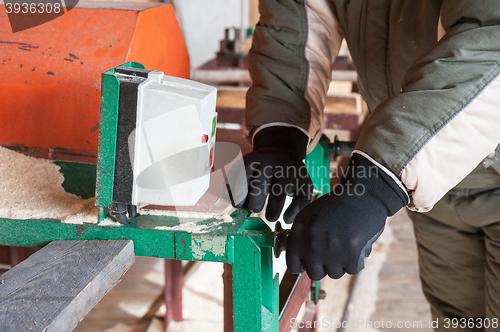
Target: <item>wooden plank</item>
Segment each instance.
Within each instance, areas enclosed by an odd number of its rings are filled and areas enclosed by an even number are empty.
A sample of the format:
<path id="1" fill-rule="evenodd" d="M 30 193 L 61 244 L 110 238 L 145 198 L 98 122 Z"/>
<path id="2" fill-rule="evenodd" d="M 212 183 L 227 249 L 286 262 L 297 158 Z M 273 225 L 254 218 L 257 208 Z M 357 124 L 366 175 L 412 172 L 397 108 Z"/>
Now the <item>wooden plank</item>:
<path id="1" fill-rule="evenodd" d="M 196 69 L 192 71 L 191 79 L 196 81 L 203 82 L 217 83 L 226 82 L 249 82 L 251 81 L 249 73 L 247 69 L 231 68 L 226 68 L 222 69 L 215 69 L 211 70 L 201 69 Z"/>
<path id="2" fill-rule="evenodd" d="M 305 272 L 299 276 L 295 282 L 291 291 L 286 297 L 286 302 L 283 308 L 280 313 L 280 317 L 279 332 L 288 332 L 291 330 L 291 326 L 290 322 L 292 318 L 296 318 L 300 309 L 306 298 L 310 290 L 311 286 L 311 280 Z"/>
<path id="3" fill-rule="evenodd" d="M 316 327 L 317 315 L 317 311 L 318 305 L 313 302 L 315 301 L 307 301 L 306 304 L 304 315 L 302 319 L 303 324 L 305 325 L 303 327 L 299 328 L 299 332 L 306 332 L 317 331 Z M 314 328 L 310 328 L 311 325 Z"/>
<path id="4" fill-rule="evenodd" d="M 56 241 L 52 242 L 10 270 L 0 277 L 0 325 L 3 331 L 56 331 L 60 332 L 71 331 L 99 300 L 118 282 L 120 277 L 129 269 L 135 259 L 132 240 L 94 241 L 84 241 Z"/>
<path id="5" fill-rule="evenodd" d="M 10 255 L 10 264 L 12 267 L 18 264 L 27 258 L 34 253 L 40 249 L 36 248 L 23 247 L 15 246 L 11 246 L 9 247 Z"/>
<path id="6" fill-rule="evenodd" d="M 234 304 L 233 297 L 233 276 L 232 265 L 224 262 L 223 279 L 223 309 L 224 323 L 223 332 L 234 332 L 234 315 L 233 308 Z"/>
<path id="7" fill-rule="evenodd" d="M 367 112 L 366 106 L 363 102 L 360 94 L 351 92 L 352 88 L 343 90 L 350 90 L 344 93 L 335 88 L 336 85 L 345 83 L 352 86 L 352 82 L 338 82 L 332 81 L 330 84 L 330 89 L 326 98 L 324 113 L 359 115 Z M 219 86 L 217 89 L 217 109 L 231 109 L 244 111 L 246 103 L 246 94 L 249 87 L 229 87 Z M 220 114 L 219 113 L 218 122 L 230 122 L 220 119 Z"/>
<path id="8" fill-rule="evenodd" d="M 247 69 L 228 67 L 217 69 L 206 69 L 203 67 L 209 67 L 204 65 L 200 68 L 192 70 L 191 79 L 200 82 L 209 82 L 213 84 L 222 82 L 226 83 L 235 82 L 251 82 L 250 74 Z M 357 75 L 355 71 L 347 70 L 332 70 L 332 81 L 342 81 L 357 82 Z"/>
<path id="9" fill-rule="evenodd" d="M 246 94 L 249 87 L 230 87 L 219 86 L 217 89 L 217 108 L 222 108 L 245 109 L 246 99 Z"/>
<path id="10" fill-rule="evenodd" d="M 217 107 L 217 117 L 218 125 L 219 127 L 221 123 L 227 123 L 238 124 L 242 125 L 244 122 L 245 114 L 245 110 L 240 108 L 223 108 Z M 216 129 L 219 131 L 220 127 Z M 242 126 L 239 127 L 242 128 Z"/>
<path id="11" fill-rule="evenodd" d="M 165 287 L 164 298 L 166 307 L 165 324 L 167 328 L 171 320 L 172 321 L 179 322 L 183 320 L 182 313 L 182 297 L 183 275 L 182 261 L 170 259 L 165 259 Z"/>
<path id="12" fill-rule="evenodd" d="M 326 100 L 324 111 L 325 114 L 338 114 L 361 115 L 362 113 L 362 102 L 361 97 L 358 93 L 353 93 L 343 94 L 338 93 L 327 95 Z"/>
<path id="13" fill-rule="evenodd" d="M 10 259 L 10 247 L 8 246 L 4 246 L 0 245 L 0 264 L 4 264 L 9 265 L 11 264 Z"/>

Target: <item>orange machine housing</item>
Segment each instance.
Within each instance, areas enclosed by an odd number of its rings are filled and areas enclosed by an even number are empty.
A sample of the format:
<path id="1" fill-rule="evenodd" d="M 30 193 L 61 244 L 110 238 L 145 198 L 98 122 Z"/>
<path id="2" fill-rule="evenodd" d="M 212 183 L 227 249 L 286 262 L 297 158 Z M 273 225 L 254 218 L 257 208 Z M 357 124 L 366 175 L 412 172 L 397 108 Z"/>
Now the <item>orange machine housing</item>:
<path id="1" fill-rule="evenodd" d="M 132 61 L 142 63 L 147 69 L 161 71 L 168 75 L 189 78 L 189 57 L 172 6 L 163 4 L 137 4 L 114 2 L 80 2 L 77 7 L 58 18 L 36 27 L 12 34 L 4 5 L 0 5 L 0 145 L 22 150 L 37 151 L 40 156 L 51 159 L 68 159 L 67 156 L 97 158 L 101 73 L 126 62 Z"/>

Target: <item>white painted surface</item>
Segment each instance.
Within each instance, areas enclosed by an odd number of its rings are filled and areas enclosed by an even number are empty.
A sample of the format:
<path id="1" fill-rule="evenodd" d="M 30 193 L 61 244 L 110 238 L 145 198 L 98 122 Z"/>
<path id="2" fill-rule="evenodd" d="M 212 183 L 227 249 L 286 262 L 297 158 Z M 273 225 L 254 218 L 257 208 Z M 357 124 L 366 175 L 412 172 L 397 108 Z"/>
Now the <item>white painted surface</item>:
<path id="1" fill-rule="evenodd" d="M 139 85 L 138 92 L 136 131 L 132 133 L 129 145 L 134 177 L 132 199 L 133 205 L 150 204 L 180 206 L 194 206 L 209 187 L 211 162 L 210 155 L 215 142 L 215 135 L 212 131 L 216 115 L 215 109 L 216 101 L 216 88 L 203 84 L 188 80 L 167 76 L 160 72 L 150 72 L 147 80 Z M 203 135 L 207 140 L 202 140 Z"/>

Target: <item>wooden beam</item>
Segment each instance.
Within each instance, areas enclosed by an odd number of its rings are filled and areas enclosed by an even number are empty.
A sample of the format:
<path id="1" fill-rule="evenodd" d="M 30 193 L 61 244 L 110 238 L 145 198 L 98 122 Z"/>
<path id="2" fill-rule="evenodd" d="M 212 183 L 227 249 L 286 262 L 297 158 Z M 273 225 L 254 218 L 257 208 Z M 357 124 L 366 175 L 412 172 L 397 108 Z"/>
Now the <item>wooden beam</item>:
<path id="1" fill-rule="evenodd" d="M 223 82 L 249 82 L 251 81 L 249 73 L 247 69 L 231 68 L 223 68 L 219 69 L 196 69 L 192 71 L 191 78 L 193 80 L 201 82 L 209 82 L 213 84 Z M 352 70 L 332 70 L 332 81 L 342 81 L 357 82 L 357 73 Z"/>
<path id="2" fill-rule="evenodd" d="M 4 246 L 0 245 L 0 264 L 10 265 L 11 264 L 10 257 L 10 247 L 8 246 Z"/>
<path id="3" fill-rule="evenodd" d="M 120 277 L 129 269 L 135 259 L 132 240 L 87 241 L 54 241 L 22 262 L 11 269 L 0 277 L 0 325 L 3 331 L 71 331 L 111 288 L 118 282 Z"/>
<path id="4" fill-rule="evenodd" d="M 300 327 L 298 332 L 306 332 L 317 331 L 317 323 L 318 305 L 313 302 L 315 301 L 307 301 L 306 304 L 305 311 L 303 316 L 302 321 L 304 325 L 301 329 Z M 311 325 L 314 328 L 310 328 Z"/>
<path id="5" fill-rule="evenodd" d="M 7 248 L 9 248 L 10 258 L 10 265 L 13 267 L 29 257 L 31 255 L 40 249 L 36 248 L 23 247 L 15 246 L 11 246 Z"/>
<path id="6" fill-rule="evenodd" d="M 182 313 L 182 298 L 183 276 L 183 269 L 181 260 L 166 259 L 164 260 L 165 280 L 165 291 L 164 298 L 166 307 L 165 322 L 165 326 L 167 329 L 170 322 L 171 321 L 179 322 L 183 320 Z"/>
<path id="7" fill-rule="evenodd" d="M 223 332 L 234 332 L 234 315 L 233 308 L 234 304 L 233 297 L 233 278 L 232 265 L 224 262 L 223 279 L 223 311 L 224 323 Z"/>
<path id="8" fill-rule="evenodd" d="M 304 271 L 302 274 L 297 277 L 290 292 L 283 298 L 287 301 L 283 304 L 283 308 L 280 311 L 279 328 L 279 332 L 289 332 L 291 329 L 291 325 L 290 323 L 292 318 L 296 318 L 300 309 L 300 308 L 305 301 L 307 297 L 311 287 L 311 280 Z M 282 300 L 280 295 L 280 303 Z M 285 272 L 289 274 L 289 271 Z M 285 280 L 286 274 L 284 278 Z"/>

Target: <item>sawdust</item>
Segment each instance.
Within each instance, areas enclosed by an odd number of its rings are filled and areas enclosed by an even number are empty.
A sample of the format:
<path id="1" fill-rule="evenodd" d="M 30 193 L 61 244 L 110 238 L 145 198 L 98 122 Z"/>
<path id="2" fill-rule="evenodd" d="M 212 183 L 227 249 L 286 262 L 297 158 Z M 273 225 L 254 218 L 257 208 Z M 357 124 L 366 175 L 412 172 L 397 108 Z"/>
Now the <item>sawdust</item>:
<path id="1" fill-rule="evenodd" d="M 114 220 L 109 217 L 106 217 L 105 219 L 100 222 L 99 221 L 99 226 L 118 226 L 116 227 L 122 226 L 122 224 Z"/>
<path id="2" fill-rule="evenodd" d="M 64 179 L 63 175 L 59 172 L 60 167 L 47 160 L 31 157 L 0 147 L 0 218 L 19 219 L 31 219 L 54 218 L 66 223 L 96 223 L 98 212 L 95 202 L 95 198 L 83 199 L 75 195 L 65 192 L 62 186 Z"/>
<path id="3" fill-rule="evenodd" d="M 233 219 L 230 214 L 236 209 L 231 207 L 227 209 L 221 213 L 211 213 L 189 212 L 177 211 L 154 209 L 150 209 L 139 207 L 138 213 L 144 215 L 151 215 L 170 216 L 179 218 L 181 220 L 181 224 L 183 220 L 189 221 L 191 218 L 202 219 L 218 219 L 224 222 L 233 222 Z"/>
<path id="4" fill-rule="evenodd" d="M 186 231 L 192 233 L 204 233 L 204 230 L 213 226 L 213 225 L 208 226 L 206 225 L 201 225 L 197 224 L 194 222 L 186 222 L 182 223 L 182 221 L 179 225 L 173 226 L 172 227 L 166 226 L 158 226 L 154 228 L 158 230 L 180 231 L 178 230 Z"/>

